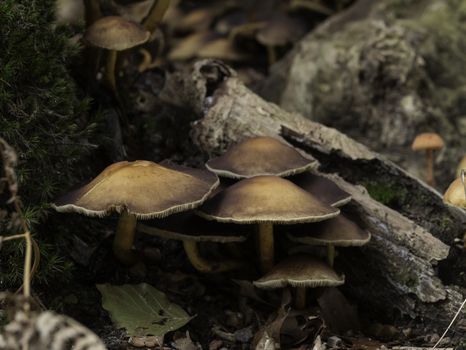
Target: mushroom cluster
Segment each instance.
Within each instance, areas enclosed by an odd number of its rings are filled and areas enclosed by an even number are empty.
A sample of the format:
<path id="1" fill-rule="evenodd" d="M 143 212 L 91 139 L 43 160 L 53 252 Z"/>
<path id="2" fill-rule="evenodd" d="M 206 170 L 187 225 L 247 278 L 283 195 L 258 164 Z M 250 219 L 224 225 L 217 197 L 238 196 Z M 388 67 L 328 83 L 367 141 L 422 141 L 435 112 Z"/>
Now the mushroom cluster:
<path id="1" fill-rule="evenodd" d="M 340 213 L 339 208 L 350 201 L 352 197 L 330 180 L 310 172 L 314 162 L 295 149 L 271 137 L 254 137 L 232 147 L 224 155 L 207 161 L 206 170 L 188 168 L 166 162 L 158 164 L 148 161 L 120 162 L 109 166 L 98 176 L 88 184 L 60 198 L 52 205 L 57 211 L 81 213 L 85 215 L 102 217 L 116 211 L 120 215 L 113 247 L 115 255 L 122 263 L 129 265 L 136 263 L 138 255 L 132 250 L 136 230 L 161 238 L 181 241 L 187 256 L 194 268 L 205 273 L 220 272 L 243 268 L 246 264 L 245 260 L 226 259 L 216 262 L 203 258 L 198 245 L 203 242 L 247 244 L 249 236 L 254 236 L 257 243 L 257 259 L 263 276 L 254 283 L 256 287 L 268 289 L 289 286 L 296 287 L 296 307 L 305 307 L 305 287 L 337 286 L 344 283 L 344 277 L 337 274 L 333 269 L 336 246 L 361 246 L 369 241 L 371 235 Z M 324 246 L 327 250 L 327 262 L 308 255 L 289 256 L 276 263 L 276 257 L 275 235 L 279 235 L 293 244 Z M 137 223 L 138 219 L 155 219 L 148 225 Z M 217 174 L 225 179 L 220 184 Z"/>
<path id="2" fill-rule="evenodd" d="M 344 283 L 344 277 L 338 275 L 333 269 L 336 246 L 362 246 L 370 240 L 370 234 L 341 214 L 339 208 L 351 200 L 351 196 L 330 180 L 311 172 L 313 161 L 304 156 L 295 149 L 273 138 L 267 137 L 254 137 L 232 147 L 223 155 L 207 162 L 206 167 L 221 177 L 233 179 L 237 182 L 218 192 L 196 210 L 199 215 L 207 219 L 226 223 L 255 224 L 259 259 L 263 277 L 253 283 L 256 287 L 265 289 L 280 288 L 287 286 L 296 287 L 295 305 L 302 309 L 305 305 L 306 287 L 338 286 Z M 327 263 L 308 255 L 290 256 L 275 264 L 274 230 L 279 234 L 284 234 L 292 242 L 308 245 L 327 246 Z"/>

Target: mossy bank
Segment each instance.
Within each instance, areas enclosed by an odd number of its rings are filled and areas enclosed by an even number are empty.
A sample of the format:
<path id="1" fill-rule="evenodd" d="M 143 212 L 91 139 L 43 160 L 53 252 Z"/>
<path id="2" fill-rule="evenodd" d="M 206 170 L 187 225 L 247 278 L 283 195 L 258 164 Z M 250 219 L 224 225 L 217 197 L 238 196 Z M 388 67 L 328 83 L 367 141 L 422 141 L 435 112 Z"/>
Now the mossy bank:
<path id="1" fill-rule="evenodd" d="M 19 164 L 17 170 L 19 185 L 19 193 L 23 202 L 25 215 L 32 228 L 33 235 L 40 244 L 42 253 L 42 266 L 37 276 L 38 280 L 45 283 L 50 276 L 49 271 L 54 271 L 54 279 L 63 275 L 55 272 L 68 270 L 70 265 L 69 261 L 58 253 L 64 226 L 56 227 L 52 230 L 47 230 L 45 225 L 49 202 L 60 192 L 79 182 L 90 173 L 86 160 L 95 147 L 93 140 L 95 125 L 89 118 L 87 112 L 88 100 L 80 91 L 71 77 L 67 65 L 79 54 L 79 47 L 71 45 L 69 40 L 70 34 L 67 30 L 54 24 L 54 2 L 50 0 L 2 0 L 0 4 L 0 44 L 2 48 L 0 52 L 0 135 L 17 151 Z M 0 264 L 0 289 L 10 288 L 18 285 L 22 275 L 22 242 L 10 243 L 2 246 Z M 7 220 L 3 219 L 0 223 L 1 233 L 11 233 Z M 3 193 L 1 205 L 7 206 L 8 193 Z"/>

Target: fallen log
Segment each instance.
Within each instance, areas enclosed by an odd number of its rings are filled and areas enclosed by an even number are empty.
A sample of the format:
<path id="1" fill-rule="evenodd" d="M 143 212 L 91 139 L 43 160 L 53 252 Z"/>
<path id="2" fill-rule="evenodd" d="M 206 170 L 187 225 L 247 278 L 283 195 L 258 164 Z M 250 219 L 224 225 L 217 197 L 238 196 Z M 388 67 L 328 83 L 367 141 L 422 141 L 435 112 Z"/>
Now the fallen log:
<path id="1" fill-rule="evenodd" d="M 437 263 L 447 258 L 455 237 L 461 236 L 466 216 L 463 211 L 445 206 L 439 194 L 432 189 L 380 155 L 336 130 L 304 118 L 297 114 L 286 112 L 275 104 L 267 102 L 246 88 L 235 76 L 235 72 L 218 61 L 206 60 L 195 64 L 192 74 L 168 79 L 167 87 L 163 94 L 165 99 L 194 109 L 201 117 L 192 124 L 191 135 L 193 142 L 203 152 L 210 156 L 221 154 L 228 146 L 245 138 L 257 135 L 267 135 L 282 138 L 316 159 L 316 171 L 330 178 L 353 196 L 353 200 L 345 208 L 372 233 L 373 239 L 366 247 L 342 251 L 339 267 L 345 272 L 348 281 L 346 289 L 364 308 L 382 311 L 386 315 L 416 318 L 430 329 L 441 331 L 450 321 L 462 301 L 462 294 L 457 286 L 445 286 L 438 274 Z M 450 263 L 454 264 L 456 258 L 450 254 Z"/>
<path id="2" fill-rule="evenodd" d="M 258 90 L 261 96 L 280 105 L 285 110 L 299 113 L 312 120 L 334 127 L 402 165 L 412 173 L 421 176 L 424 169 L 424 159 L 409 148 L 417 133 L 429 131 L 438 132 L 445 140 L 446 148 L 436 156 L 436 177 L 442 189 L 454 178 L 456 166 L 463 155 L 466 144 L 466 109 L 464 104 L 466 80 L 462 70 L 466 63 L 465 47 L 466 29 L 463 24 L 464 6 L 461 1 L 427 0 L 409 1 L 387 0 L 357 0 L 354 5 L 324 22 L 302 39 L 285 58 L 272 67 L 271 74 Z"/>

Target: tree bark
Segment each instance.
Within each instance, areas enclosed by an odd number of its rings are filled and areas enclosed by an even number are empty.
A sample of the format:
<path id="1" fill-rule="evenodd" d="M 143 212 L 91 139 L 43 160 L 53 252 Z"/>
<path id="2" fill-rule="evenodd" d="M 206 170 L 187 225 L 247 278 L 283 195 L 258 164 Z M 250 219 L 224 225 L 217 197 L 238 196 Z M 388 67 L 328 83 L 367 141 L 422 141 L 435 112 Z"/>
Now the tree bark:
<path id="1" fill-rule="evenodd" d="M 440 195 L 429 187 L 380 155 L 336 130 L 285 111 L 273 103 L 269 103 L 246 88 L 235 76 L 235 72 L 218 61 L 206 60 L 195 64 L 192 74 L 169 78 L 162 96 L 168 102 L 185 107 L 189 106 L 202 117 L 192 123 L 191 136 L 194 143 L 201 151 L 210 156 L 221 154 L 230 145 L 252 136 L 265 135 L 282 138 L 316 159 L 316 171 L 330 178 L 353 196 L 352 202 L 344 207 L 355 219 L 372 233 L 372 241 L 366 247 L 341 249 L 336 267 L 343 270 L 347 277 L 346 289 L 364 308 L 382 311 L 386 315 L 401 315 L 416 318 L 432 329 L 440 331 L 448 324 L 462 301 L 462 294 L 458 286 L 445 286 L 438 274 L 438 262 L 447 258 L 455 237 L 462 236 L 466 215 L 464 211 L 444 205 Z M 456 264 L 457 254 L 451 253 L 447 264 Z M 373 196 L 386 201 L 392 208 L 372 198 L 370 190 Z"/>
<path id="2" fill-rule="evenodd" d="M 390 0 L 359 0 L 352 7 L 338 15 L 333 16 L 305 37 L 286 58 L 272 67 L 271 75 L 258 90 L 267 100 L 277 103 L 287 111 L 297 112 L 312 120 L 334 127 L 388 157 L 422 179 L 424 170 L 423 159 L 409 149 L 414 137 L 421 132 L 437 132 L 445 139 L 447 147 L 442 151 L 435 154 L 436 176 L 440 188 L 444 189 L 454 179 L 456 166 L 463 155 L 466 147 L 466 76 L 463 72 L 466 65 L 466 28 L 463 21 L 466 11 L 463 1 L 425 0 L 408 1 Z"/>

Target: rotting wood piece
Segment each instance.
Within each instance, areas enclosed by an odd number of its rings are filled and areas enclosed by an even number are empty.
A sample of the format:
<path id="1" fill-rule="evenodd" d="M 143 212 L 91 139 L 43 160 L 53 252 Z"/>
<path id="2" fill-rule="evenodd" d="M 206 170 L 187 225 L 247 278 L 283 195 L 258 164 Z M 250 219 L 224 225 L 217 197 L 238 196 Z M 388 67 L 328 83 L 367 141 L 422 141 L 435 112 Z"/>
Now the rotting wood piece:
<path id="1" fill-rule="evenodd" d="M 461 302 L 461 294 L 453 288 L 445 287 L 436 272 L 436 262 L 446 258 L 453 239 L 461 234 L 466 217 L 465 212 L 446 207 L 438 193 L 429 188 L 397 166 L 371 150 L 336 130 L 308 120 L 296 114 L 286 112 L 277 106 L 264 100 L 250 91 L 235 76 L 235 72 L 216 60 L 205 60 L 195 64 L 192 74 L 167 80 L 167 88 L 164 92 L 165 99 L 170 98 L 170 103 L 180 103 L 184 107 L 188 106 L 202 117 L 193 123 L 191 133 L 192 140 L 201 150 L 211 156 L 223 153 L 227 147 L 245 138 L 259 135 L 280 136 L 302 148 L 320 162 L 319 170 L 324 173 L 338 172 L 340 176 L 333 178 L 343 189 L 356 198 L 350 208 L 373 235 L 372 242 L 358 252 L 343 254 L 351 257 L 352 263 L 345 267 L 350 293 L 363 305 L 391 314 L 394 308 L 401 314 L 422 318 L 428 327 L 440 330 L 448 324 Z M 384 190 L 399 189 L 407 192 L 403 197 L 401 193 L 388 193 L 396 199 L 396 206 L 390 201 L 385 201 L 392 209 L 375 200 L 359 185 L 363 184 L 370 188 L 372 183 Z M 377 197 L 377 191 L 372 190 L 372 195 Z M 366 273 L 369 264 L 371 268 L 370 274 Z M 177 91 L 176 97 L 169 91 Z"/>

